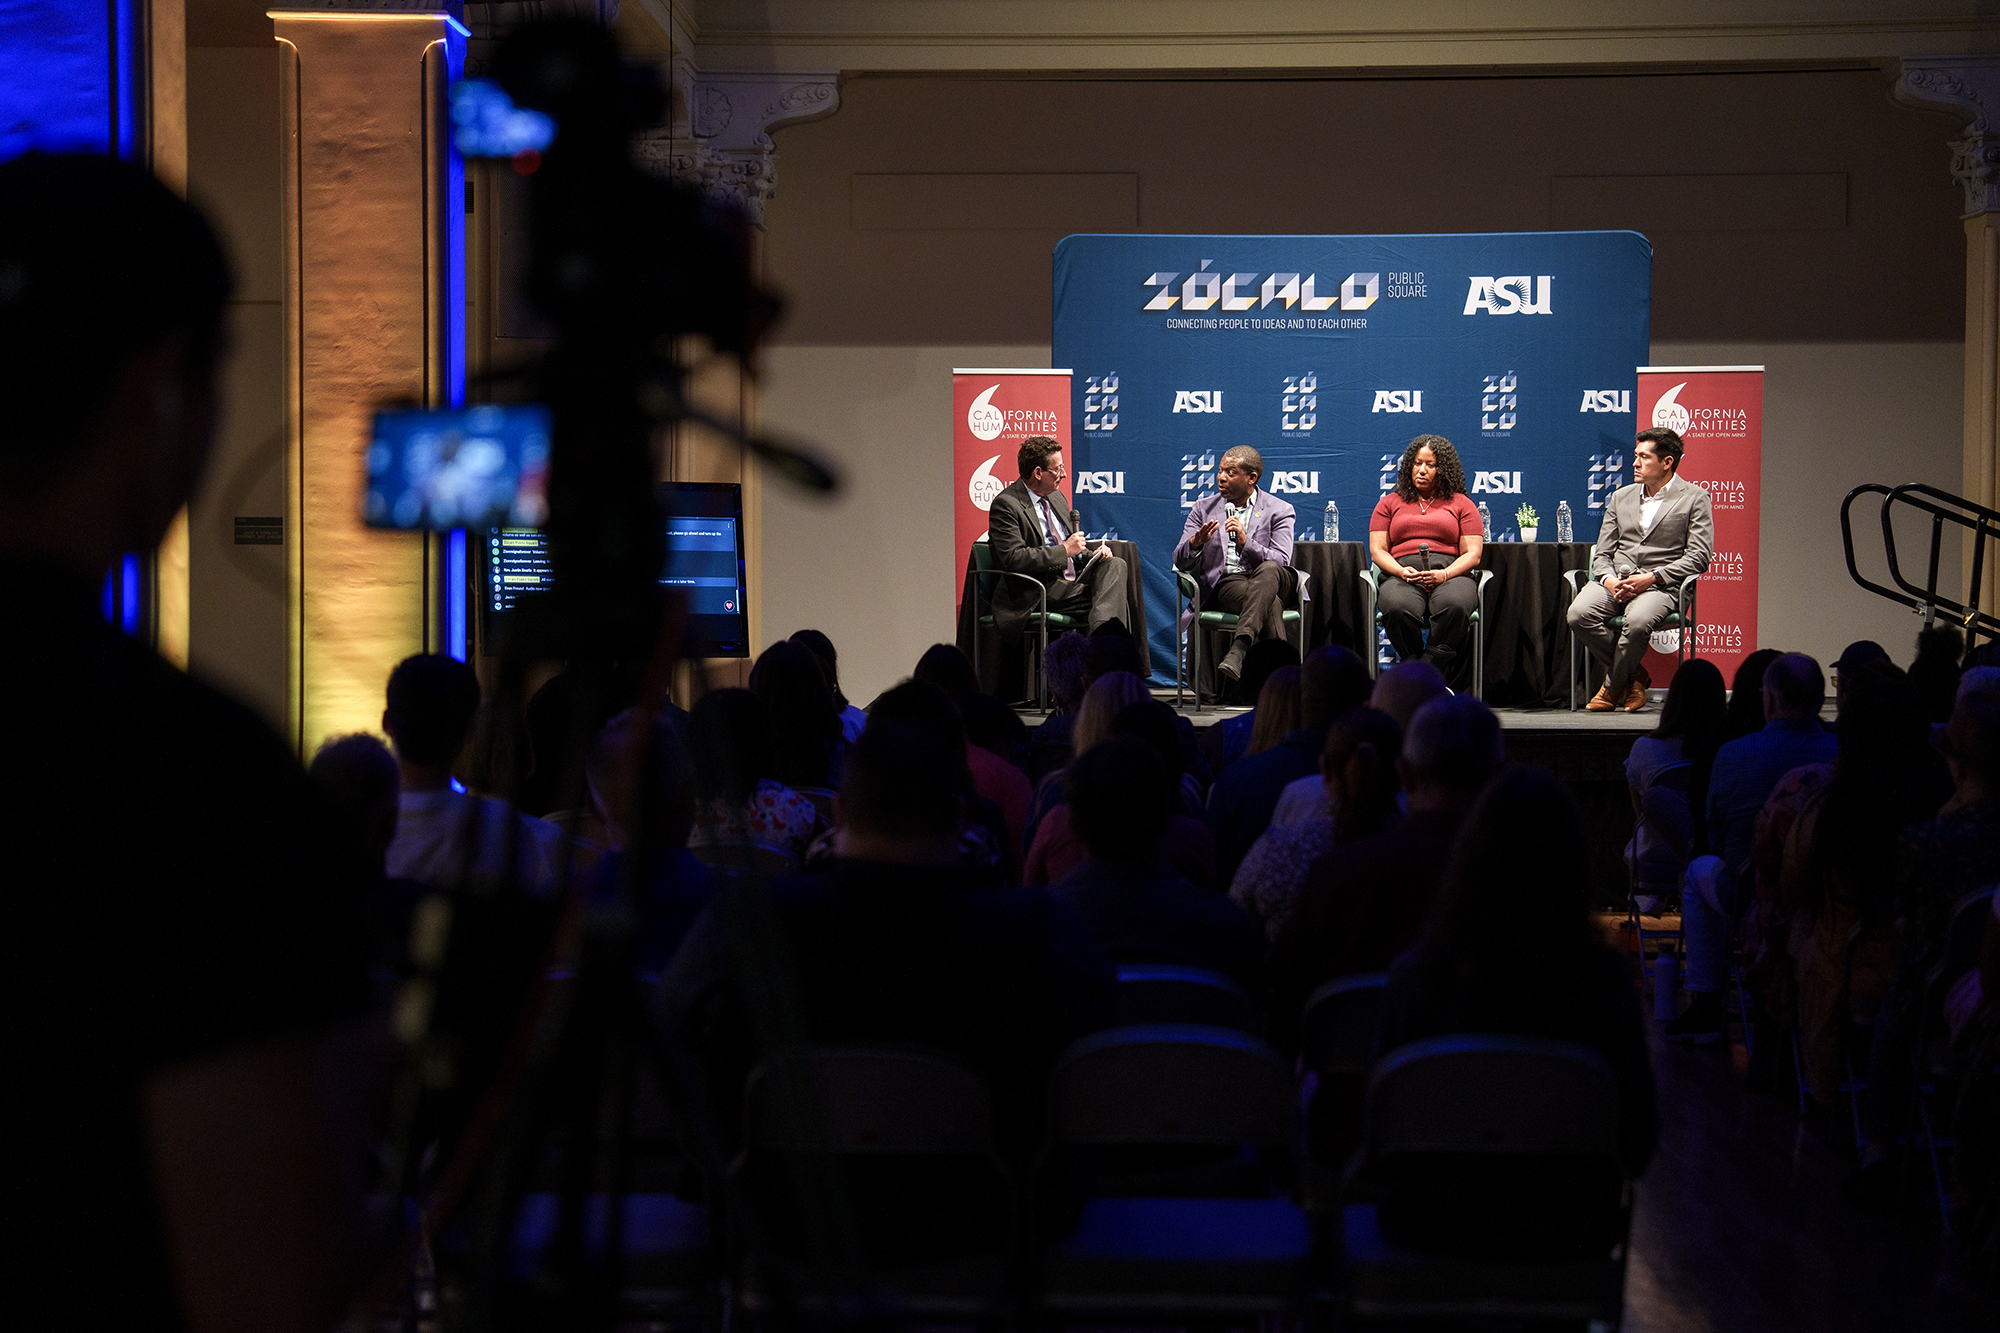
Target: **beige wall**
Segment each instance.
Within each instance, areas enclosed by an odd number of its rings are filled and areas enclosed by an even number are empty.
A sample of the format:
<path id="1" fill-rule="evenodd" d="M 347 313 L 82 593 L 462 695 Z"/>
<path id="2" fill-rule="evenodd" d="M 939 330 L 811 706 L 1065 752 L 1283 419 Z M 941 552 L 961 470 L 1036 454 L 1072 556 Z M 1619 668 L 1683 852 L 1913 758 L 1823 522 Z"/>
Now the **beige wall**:
<path id="1" fill-rule="evenodd" d="M 190 671 L 242 698 L 276 728 L 283 729 L 288 711 L 285 547 L 234 545 L 234 517 L 286 514 L 282 388 L 281 265 L 278 55 L 272 46 L 191 48 L 188 61 L 189 193 L 219 228 L 235 269 L 238 293 L 229 316 L 233 348 L 225 372 L 222 427 L 205 481 L 190 506 Z"/>

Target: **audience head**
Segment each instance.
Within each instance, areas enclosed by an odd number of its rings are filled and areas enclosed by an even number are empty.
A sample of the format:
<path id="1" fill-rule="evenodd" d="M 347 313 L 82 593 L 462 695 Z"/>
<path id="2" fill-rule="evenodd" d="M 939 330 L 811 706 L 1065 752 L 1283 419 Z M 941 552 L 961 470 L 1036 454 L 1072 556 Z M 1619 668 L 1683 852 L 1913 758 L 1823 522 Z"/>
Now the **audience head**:
<path id="1" fill-rule="evenodd" d="M 1420 660 L 1398 663 L 1378 678 L 1369 694 L 1368 707 L 1385 714 L 1395 721 L 1399 729 L 1406 729 L 1418 709 L 1431 700 L 1449 693 L 1443 675 L 1430 663 Z"/>
<path id="2" fill-rule="evenodd" d="M 1823 865 L 1836 866 L 1853 882 L 1882 886 L 1892 883 L 1898 834 L 1908 824 L 1934 816 L 1949 793 L 1945 769 L 1931 745 L 1930 726 L 1923 716 L 1920 697 L 1905 673 L 1884 656 L 1844 670 L 1840 684 L 1842 702 L 1838 728 L 1838 758 L 1810 851 Z"/>
<path id="3" fill-rule="evenodd" d="M 1245 655 L 1242 671 L 1239 681 L 1240 697 L 1254 702 L 1259 699 L 1265 682 L 1272 673 L 1286 666 L 1298 666 L 1302 663 L 1299 651 L 1287 638 L 1257 640 Z"/>
<path id="4" fill-rule="evenodd" d="M 794 788 L 830 789 L 837 780 L 835 757 L 845 738 L 839 715 L 820 663 L 807 648 L 783 639 L 769 646 L 758 658 L 750 674 L 749 687 L 763 702 L 770 725 L 773 744 L 773 777 Z"/>
<path id="5" fill-rule="evenodd" d="M 1169 823 L 1175 785 L 1155 748 L 1136 735 L 1113 735 L 1081 755 L 1069 766 L 1065 778 L 1065 791 L 1074 830 L 1093 858 L 1125 861 L 1149 859 L 1155 853 Z"/>
<path id="6" fill-rule="evenodd" d="M 397 758 L 407 768 L 425 769 L 424 778 L 442 787 L 452 765 L 465 746 L 480 705 L 480 687 L 472 667 L 443 654 L 418 654 L 405 659 L 391 672 L 382 724 L 394 745 Z"/>
<path id="7" fill-rule="evenodd" d="M 1825 680 L 1819 664 L 1807 654 L 1786 652 L 1771 663 L 1764 676 L 1763 687 L 1765 718 L 1816 719 L 1825 701 Z"/>
<path id="8" fill-rule="evenodd" d="M 990 694 L 974 693 L 961 696 L 955 700 L 960 710 L 969 745 L 977 746 L 1001 758 L 1011 758 L 1028 741 L 1027 731 L 1014 709 Z"/>
<path id="9" fill-rule="evenodd" d="M 924 652 L 912 673 L 912 679 L 933 684 L 955 700 L 979 692 L 978 678 L 968 657 L 953 644 L 936 643 Z"/>
<path id="10" fill-rule="evenodd" d="M 98 574 L 126 551 L 153 549 L 196 485 L 217 418 L 216 376 L 225 341 L 223 316 L 233 286 L 228 265 L 214 232 L 199 213 L 139 166 L 102 155 L 36 153 L 0 163 L 0 400 L 8 404 L 0 431 L 0 544 L 33 550 Z"/>
<path id="11" fill-rule="evenodd" d="M 1721 672 L 1710 660 L 1696 657 L 1681 663 L 1676 670 L 1661 709 L 1660 719 L 1653 734 L 1660 739 L 1681 739 L 1682 757 L 1693 763 L 1712 756 L 1722 742 L 1727 725 L 1728 701 Z"/>
<path id="12" fill-rule="evenodd" d="M 1497 987 L 1493 998 L 1532 996 L 1573 1003 L 1576 972 L 1602 944 L 1593 935 L 1587 836 L 1580 807 L 1564 783 L 1543 769 L 1515 768 L 1498 775 L 1472 805 L 1455 838 L 1428 933 L 1429 943 L 1485 986 Z M 1495 903 L 1509 904 L 1506 911 L 1494 911 Z"/>
<path id="13" fill-rule="evenodd" d="M 1088 687 L 1072 733 L 1073 752 L 1079 756 L 1110 735 L 1116 718 L 1129 705 L 1149 699 L 1150 695 L 1138 676 L 1129 672 L 1115 671 L 1098 678 Z"/>
<path id="14" fill-rule="evenodd" d="M 967 742 L 963 717 L 955 702 L 939 686 L 910 678 L 877 697 L 870 709 L 868 728 L 872 729 L 878 721 L 908 723 L 926 731 L 955 758 L 958 774 L 958 791 L 971 791 L 972 779 L 966 760 Z"/>
<path id="15" fill-rule="evenodd" d="M 1124 706 L 1115 718 L 1111 730 L 1112 736 L 1129 736 L 1141 740 L 1154 750 L 1176 791 L 1173 807 L 1179 809 L 1177 790 L 1184 771 L 1180 736 L 1176 715 L 1171 707 L 1150 697 Z"/>
<path id="16" fill-rule="evenodd" d="M 686 846 L 694 824 L 695 784 L 688 752 L 667 718 L 630 707 L 609 720 L 596 739 L 585 767 L 590 807 L 610 849 L 623 850 L 637 845 L 653 853 Z"/>
<path id="17" fill-rule="evenodd" d="M 1955 626 L 1939 625 L 1919 632 L 1916 642 L 1916 655 L 1909 670 L 1910 679 L 1917 690 L 1929 722 L 1940 723 L 1949 720 L 1960 676 L 1964 642 L 1962 633 Z"/>
<path id="18" fill-rule="evenodd" d="M 1128 634 L 1114 633 L 1093 636 L 1088 642 L 1083 665 L 1083 685 L 1087 691 L 1097 681 L 1107 675 L 1121 672 L 1130 674 L 1137 678 L 1143 678 L 1144 672 L 1137 644 Z"/>
<path id="19" fill-rule="evenodd" d="M 1485 704 L 1467 695 L 1453 695 L 1434 699 L 1419 709 L 1403 739 L 1398 772 L 1410 793 L 1413 802 L 1457 804 L 1472 799 L 1504 765 L 1504 744 L 1498 719 Z"/>
<path id="20" fill-rule="evenodd" d="M 1321 734 L 1337 714 L 1365 705 L 1373 685 L 1365 665 L 1357 654 L 1342 646 L 1328 645 L 1314 650 L 1302 664 L 1300 695 L 1300 727 Z"/>
<path id="21" fill-rule="evenodd" d="M 1942 746 L 1962 798 L 1992 800 L 2000 796 L 2000 697 L 1984 693 L 1967 695 L 1960 698 L 1944 731 Z"/>
<path id="22" fill-rule="evenodd" d="M 919 700 L 906 693 L 887 718 L 872 710 L 866 730 L 848 750 L 837 807 L 840 855 L 856 859 L 919 864 L 950 864 L 956 857 L 964 788 L 962 742 L 955 751 L 948 737 L 941 734 L 934 700 Z M 918 691 L 933 692 L 935 688 L 908 681 L 883 695 L 885 701 L 916 684 Z"/>
<path id="23" fill-rule="evenodd" d="M 820 666 L 837 711 L 844 712 L 850 705 L 839 684 L 836 649 L 829 637 L 819 630 L 808 628 L 795 632 L 790 638 L 790 642 L 799 645 L 811 653 Z"/>
<path id="24" fill-rule="evenodd" d="M 1329 727 L 1320 762 L 1320 773 L 1334 806 L 1337 832 L 1342 840 L 1382 832 L 1394 807 L 1400 785 L 1397 770 L 1403 735 L 1402 729 L 1389 713 L 1370 707 L 1340 713 Z"/>
<path id="25" fill-rule="evenodd" d="M 760 781 L 773 776 L 775 747 L 767 711 L 761 699 L 749 689 L 725 688 L 708 691 L 695 705 L 690 716 L 688 744 L 693 764 L 696 794 L 703 800 L 718 800 L 731 805 L 749 800 Z"/>
<path id="26" fill-rule="evenodd" d="M 384 862 L 397 827 L 400 773 L 396 760 L 381 741 L 370 735 L 358 733 L 329 739 L 320 746 L 307 771 L 328 812 L 340 851 L 354 867 L 376 876 L 383 874 Z"/>
<path id="27" fill-rule="evenodd" d="M 1065 715 L 1074 715 L 1081 706 L 1085 685 L 1084 679 L 1085 659 L 1091 642 L 1083 635 L 1073 630 L 1059 635 L 1048 643 L 1043 655 L 1043 678 L 1054 710 Z"/>
<path id="28" fill-rule="evenodd" d="M 2000 639 L 1993 639 L 1968 651 L 1965 662 L 1966 667 L 2000 667 Z"/>
<path id="29" fill-rule="evenodd" d="M 1776 649 L 1762 649 L 1747 656 L 1739 665 L 1731 682 L 1728 714 L 1727 739 L 1733 739 L 1762 729 L 1764 723 L 1763 686 L 1767 669 L 1781 654 Z"/>
<path id="30" fill-rule="evenodd" d="M 1251 733 L 1243 757 L 1257 755 L 1275 746 L 1299 726 L 1299 698 L 1303 671 L 1301 666 L 1285 666 L 1272 671 L 1265 680 L 1256 701 Z"/>
<path id="31" fill-rule="evenodd" d="M 1958 681 L 1954 694 L 1954 704 L 1970 696 L 1981 695 L 2000 698 L 2000 667 L 1975 666 L 1964 671 Z"/>
<path id="32" fill-rule="evenodd" d="M 1877 663 L 1886 663 L 1891 660 L 1885 649 L 1875 641 L 1863 639 L 1849 644 L 1832 664 L 1836 703 L 1837 708 L 1844 697 L 1847 678 L 1865 667 Z"/>

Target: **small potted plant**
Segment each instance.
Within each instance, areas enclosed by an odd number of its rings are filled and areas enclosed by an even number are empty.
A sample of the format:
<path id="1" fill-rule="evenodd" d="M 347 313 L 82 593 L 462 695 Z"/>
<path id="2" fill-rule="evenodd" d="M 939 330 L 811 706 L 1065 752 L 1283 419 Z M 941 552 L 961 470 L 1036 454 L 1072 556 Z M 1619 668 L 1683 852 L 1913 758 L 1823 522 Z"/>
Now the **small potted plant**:
<path id="1" fill-rule="evenodd" d="M 1538 514 L 1532 506 L 1524 503 L 1517 510 L 1516 516 L 1519 527 L 1520 541 L 1530 543 L 1536 541 L 1538 533 Z"/>

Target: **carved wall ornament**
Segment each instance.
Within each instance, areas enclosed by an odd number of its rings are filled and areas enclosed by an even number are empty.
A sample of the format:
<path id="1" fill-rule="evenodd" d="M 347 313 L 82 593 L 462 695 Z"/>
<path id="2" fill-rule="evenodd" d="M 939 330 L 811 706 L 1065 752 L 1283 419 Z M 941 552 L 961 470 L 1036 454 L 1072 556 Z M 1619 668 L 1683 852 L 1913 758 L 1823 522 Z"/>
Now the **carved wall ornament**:
<path id="1" fill-rule="evenodd" d="M 1949 116 L 1961 123 L 1964 132 L 1951 141 L 1951 173 L 1964 190 L 1966 217 L 2000 210 L 2000 56 L 1908 57 L 1899 62 L 1892 93 L 1894 101 L 1914 109 Z"/>

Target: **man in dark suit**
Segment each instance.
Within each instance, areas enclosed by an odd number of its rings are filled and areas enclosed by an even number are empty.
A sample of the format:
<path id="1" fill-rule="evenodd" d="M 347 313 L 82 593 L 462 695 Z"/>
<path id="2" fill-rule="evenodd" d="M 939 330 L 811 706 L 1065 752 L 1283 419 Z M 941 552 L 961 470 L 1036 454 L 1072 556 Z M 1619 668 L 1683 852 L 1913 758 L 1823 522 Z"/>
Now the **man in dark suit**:
<path id="1" fill-rule="evenodd" d="M 1248 446 L 1236 446 L 1225 452 L 1218 467 L 1217 493 L 1198 502 L 1190 511 L 1172 562 L 1177 569 L 1192 573 L 1200 585 L 1202 607 L 1236 614 L 1239 622 L 1232 646 L 1216 669 L 1231 680 L 1240 678 L 1246 653 L 1257 639 L 1285 637 L 1281 599 L 1296 580 L 1291 565 L 1295 513 L 1292 506 L 1257 487 L 1263 468 L 1260 452 Z"/>
<path id="2" fill-rule="evenodd" d="M 1130 627 L 1125 562 L 1103 546 L 1089 552 L 1059 488 L 1068 476 L 1060 444 L 1048 436 L 1025 438 L 1017 456 L 1019 479 L 1002 490 L 990 504 L 988 541 L 997 568 L 1033 577 L 1045 586 L 1047 611 L 1087 615 L 1090 630 L 1114 619 Z M 997 622 L 1003 632 L 1019 625 L 1024 617 L 1042 608 L 1043 600 L 1032 587 L 1018 579 L 999 579 L 991 597 Z"/>

